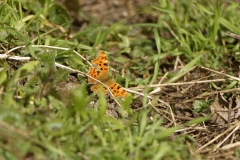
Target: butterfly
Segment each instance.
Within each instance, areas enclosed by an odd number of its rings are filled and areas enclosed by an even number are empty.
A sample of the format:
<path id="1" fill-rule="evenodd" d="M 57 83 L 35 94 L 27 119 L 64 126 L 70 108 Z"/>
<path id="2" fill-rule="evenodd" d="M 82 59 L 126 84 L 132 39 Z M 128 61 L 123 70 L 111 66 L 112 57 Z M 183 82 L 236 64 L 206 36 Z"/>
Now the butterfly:
<path id="1" fill-rule="evenodd" d="M 109 65 L 106 54 L 104 51 L 100 51 L 97 58 L 91 61 L 91 64 L 94 66 L 89 69 L 88 75 L 100 81 L 107 86 L 111 91 L 115 98 L 116 97 L 126 97 L 127 93 L 120 85 L 113 81 L 112 77 L 111 77 L 108 75 L 109 71 Z M 101 88 L 102 88 L 104 93 L 106 94 L 108 93 L 108 89 L 100 83 L 89 77 L 88 78 L 88 84 L 93 84 L 91 88 L 91 89 L 95 94 L 98 93 L 100 87 Z"/>

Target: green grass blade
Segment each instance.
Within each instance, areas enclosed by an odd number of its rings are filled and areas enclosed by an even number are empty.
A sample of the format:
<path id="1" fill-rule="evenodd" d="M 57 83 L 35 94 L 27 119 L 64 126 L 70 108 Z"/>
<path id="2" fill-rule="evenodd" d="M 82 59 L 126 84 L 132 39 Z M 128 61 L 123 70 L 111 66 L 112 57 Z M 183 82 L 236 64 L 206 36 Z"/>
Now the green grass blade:
<path id="1" fill-rule="evenodd" d="M 198 63 L 202 57 L 204 55 L 201 54 L 199 55 L 191 61 L 186 65 L 176 74 L 175 74 L 173 78 L 172 78 L 167 82 L 171 83 L 169 82 L 174 82 L 179 79 L 174 78 L 177 77 L 184 72 L 190 69 L 197 64 L 198 64 Z M 180 76 L 179 78 L 181 78 Z"/>

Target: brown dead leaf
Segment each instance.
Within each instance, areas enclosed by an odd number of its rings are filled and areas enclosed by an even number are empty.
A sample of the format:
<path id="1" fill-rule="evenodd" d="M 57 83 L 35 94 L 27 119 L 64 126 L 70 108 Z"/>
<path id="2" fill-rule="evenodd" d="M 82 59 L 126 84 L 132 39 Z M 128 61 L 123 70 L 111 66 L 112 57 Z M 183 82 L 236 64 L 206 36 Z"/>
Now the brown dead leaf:
<path id="1" fill-rule="evenodd" d="M 219 92 L 216 97 L 214 102 L 211 104 L 210 109 L 213 116 L 211 120 L 212 123 L 216 123 L 220 125 L 225 125 L 227 122 L 228 124 L 231 122 L 235 119 L 239 118 L 240 114 L 240 99 L 238 95 L 237 97 L 233 95 L 231 98 L 230 97 L 228 102 Z"/>

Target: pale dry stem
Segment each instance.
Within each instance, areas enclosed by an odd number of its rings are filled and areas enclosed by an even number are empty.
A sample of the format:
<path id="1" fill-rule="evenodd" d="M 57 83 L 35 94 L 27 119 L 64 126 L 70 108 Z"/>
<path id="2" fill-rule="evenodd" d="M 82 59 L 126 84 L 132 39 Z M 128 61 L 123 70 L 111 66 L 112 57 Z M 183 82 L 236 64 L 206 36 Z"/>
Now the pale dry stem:
<path id="1" fill-rule="evenodd" d="M 196 153 L 200 152 L 202 150 L 208 146 L 221 137 L 235 128 L 240 125 L 238 122 L 237 124 L 236 124 L 225 131 L 217 136 L 213 139 L 207 143 L 196 150 Z"/>
<path id="2" fill-rule="evenodd" d="M 110 94 L 114 99 L 118 106 L 121 106 L 119 102 L 117 100 L 113 95 L 111 91 L 108 86 L 103 83 L 100 81 L 80 71 L 67 66 L 65 66 L 56 62 L 55 61 L 55 66 L 60 68 L 65 69 L 78 74 L 84 77 L 92 78 L 93 79 L 97 82 L 101 84 L 106 87 Z M 6 53 L 4 54 L 0 54 L 0 59 L 10 59 L 22 61 L 28 61 L 32 59 L 31 57 L 24 57 L 16 56 L 12 56 L 7 53 L 9 53 L 21 48 L 25 48 L 27 46 L 19 46 L 10 50 Z M 32 45 L 32 47 L 41 48 L 60 49 L 58 50 L 68 50 L 71 48 L 65 48 L 52 46 L 38 45 Z M 77 52 L 78 51 L 73 50 L 73 52 L 77 54 L 78 56 L 84 60 L 92 67 L 91 63 L 85 59 L 82 55 Z"/>
<path id="3" fill-rule="evenodd" d="M 170 80 L 169 83 L 161 84 L 156 84 L 144 86 L 136 87 L 130 89 L 124 88 L 127 92 L 142 96 L 146 96 L 149 99 L 154 99 L 148 94 L 146 95 L 140 92 L 135 91 L 132 89 L 142 89 L 147 87 L 152 88 L 158 87 L 158 89 L 154 91 L 159 91 L 159 87 L 168 86 L 176 86 L 180 85 L 193 84 L 206 83 L 215 82 L 226 81 L 226 79 L 205 80 L 203 81 L 186 82 L 180 83 L 170 83 L 173 82 L 180 78 L 192 70 L 196 68 L 196 66 L 195 66 L 184 72 L 177 77 L 174 77 L 176 78 Z M 101 84 L 105 87 L 106 87 L 111 96 L 112 96 L 118 105 L 120 106 L 120 104 L 117 100 L 113 95 L 109 87 L 100 81 L 82 72 L 64 65 L 57 63 L 55 63 L 56 66 L 61 68 L 66 69 L 72 72 L 78 73 L 80 75 L 84 77 L 92 78 L 93 79 L 97 82 Z M 0 59 L 10 59 L 24 61 L 28 61 L 34 58 L 30 57 L 28 57 L 12 56 L 9 53 L 21 48 L 25 48 L 27 46 L 20 46 L 13 48 L 5 53 L 4 54 L 0 54 Z M 231 79 L 235 80 L 240 81 L 240 79 L 236 77 L 235 77 L 219 72 L 205 67 L 199 66 L 201 68 L 218 74 L 223 75 Z M 32 45 L 32 47 L 41 48 L 57 49 L 62 50 L 70 50 L 70 48 L 57 47 L 53 46 L 41 45 Z M 73 50 L 72 51 L 87 63 L 88 63 L 89 66 L 93 67 L 91 63 L 87 60 L 80 54 L 77 51 Z M 169 104 L 161 100 L 159 100 L 159 102 L 170 108 L 171 108 Z M 174 119 L 172 111 L 170 109 L 172 117 Z M 201 96 L 206 96 L 206 94 L 205 94 Z M 194 98 L 198 98 L 200 97 L 196 97 Z M 214 93 L 211 94 L 215 94 L 215 91 Z M 150 93 L 155 93 L 153 92 L 152 92 Z"/>

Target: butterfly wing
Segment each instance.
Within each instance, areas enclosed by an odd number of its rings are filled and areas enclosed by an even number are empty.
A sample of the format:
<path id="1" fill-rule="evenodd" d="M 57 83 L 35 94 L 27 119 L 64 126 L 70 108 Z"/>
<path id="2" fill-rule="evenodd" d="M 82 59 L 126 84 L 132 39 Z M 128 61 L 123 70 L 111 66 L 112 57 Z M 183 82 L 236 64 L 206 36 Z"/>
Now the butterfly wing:
<path id="1" fill-rule="evenodd" d="M 125 97 L 127 96 L 127 92 L 118 84 L 117 83 L 112 81 L 113 80 L 110 80 L 105 83 L 104 84 L 108 86 L 112 93 L 114 97 Z M 106 94 L 108 93 L 108 89 L 104 86 L 99 83 L 95 84 L 91 87 L 91 89 L 96 95 L 98 93 L 98 89 L 102 87 L 103 88 L 103 92 Z"/>
<path id="2" fill-rule="evenodd" d="M 115 97 L 121 96 L 122 97 L 126 97 L 127 93 L 120 85 L 112 81 L 112 78 L 108 76 L 108 69 L 109 71 L 107 56 L 106 58 L 106 54 L 104 51 L 100 51 L 97 58 L 95 59 L 91 62 L 94 67 L 91 67 L 89 70 L 88 75 L 100 81 L 109 87 L 109 88 L 114 96 Z M 91 88 L 91 89 L 95 94 L 98 93 L 99 88 L 103 87 L 103 91 L 106 95 L 108 93 L 108 89 L 104 86 L 93 79 L 92 78 L 88 78 L 88 83 L 93 85 Z"/>
<path id="3" fill-rule="evenodd" d="M 110 80 L 106 83 L 105 83 L 109 88 L 114 96 L 115 97 L 120 97 L 118 96 L 122 97 L 126 97 L 127 96 L 127 92 L 118 84 L 117 83 L 112 81 L 113 80 Z"/>
<path id="4" fill-rule="evenodd" d="M 94 78 L 101 81 L 104 79 L 108 77 L 108 61 L 106 55 L 107 54 L 103 51 L 100 51 L 97 58 L 95 59 L 91 62 L 95 67 L 90 68 L 89 73 L 88 71 L 88 75 L 89 75 Z M 90 84 L 94 84 L 97 82 L 94 79 L 90 78 L 88 78 L 88 83 Z"/>

